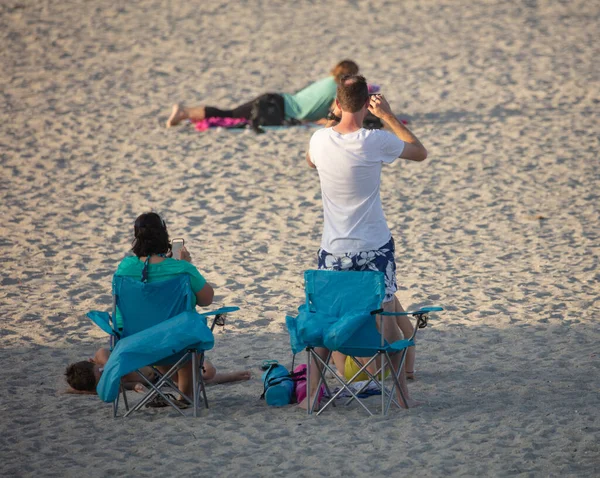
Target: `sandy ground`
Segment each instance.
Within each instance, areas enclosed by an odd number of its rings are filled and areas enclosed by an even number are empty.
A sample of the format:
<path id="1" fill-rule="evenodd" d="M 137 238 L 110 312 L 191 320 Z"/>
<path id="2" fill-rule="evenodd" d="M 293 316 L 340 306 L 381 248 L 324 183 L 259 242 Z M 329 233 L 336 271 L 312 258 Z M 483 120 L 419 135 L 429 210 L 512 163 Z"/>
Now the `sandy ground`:
<path id="1" fill-rule="evenodd" d="M 5 476 L 359 476 L 598 476 L 600 469 L 599 185 L 600 4 L 588 1 L 461 2 L 445 1 L 367 2 L 249 2 L 6 0 L 0 3 L 0 187 L 1 191 L 0 352 L 0 473 Z M 340 408 L 310 419 L 294 407 L 273 410 L 261 402 L 260 364 L 265 358 L 291 362 L 284 320 L 303 300 L 302 270 L 315 267 L 322 222 L 318 177 L 304 162 L 305 147 L 313 130 L 301 126 L 260 135 L 222 131 L 197 132 L 189 125 L 167 130 L 162 125 L 175 101 L 232 106 L 266 91 L 293 91 L 326 74 L 333 64 L 346 56 L 356 60 L 369 80 L 380 85 L 397 114 L 405 115 L 429 151 L 429 160 L 415 165 L 400 161 L 384 170 L 381 197 L 398 246 L 399 297 L 404 305 L 440 304 L 446 308 L 420 336 L 414 397 L 427 402 L 419 409 L 395 412 L 387 418 L 368 418 L 358 407 Z M 185 237 L 195 262 L 217 288 L 216 305 L 239 305 L 210 356 L 221 370 L 250 369 L 256 376 L 251 382 L 209 388 L 212 408 L 199 419 L 180 419 L 171 411 L 155 410 L 127 421 L 110 419 L 110 406 L 93 397 L 65 396 L 64 369 L 69 362 L 85 358 L 105 343 L 105 335 L 85 318 L 86 311 L 110 306 L 110 277 L 129 247 L 134 217 L 152 208 L 165 216 L 172 235 Z"/>

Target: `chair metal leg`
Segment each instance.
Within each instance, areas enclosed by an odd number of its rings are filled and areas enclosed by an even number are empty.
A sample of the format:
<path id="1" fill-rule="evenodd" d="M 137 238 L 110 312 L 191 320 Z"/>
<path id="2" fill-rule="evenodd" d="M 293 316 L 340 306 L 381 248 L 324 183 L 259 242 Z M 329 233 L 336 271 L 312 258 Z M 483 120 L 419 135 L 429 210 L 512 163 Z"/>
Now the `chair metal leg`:
<path id="1" fill-rule="evenodd" d="M 317 413 L 319 416 L 330 404 L 335 405 L 335 399 L 345 390 L 353 396 L 351 400 L 356 399 L 359 404 L 365 409 L 369 415 L 373 415 L 366 405 L 359 399 L 354 391 L 348 387 L 348 384 L 341 379 L 329 365 L 325 362 L 316 354 L 314 359 L 320 361 L 323 366 L 323 370 L 329 370 L 337 381 L 343 386 L 325 403 Z M 363 371 L 361 370 L 356 373 L 348 383 L 350 383 Z M 368 363 L 365 367 L 369 365 L 375 358 L 374 356 Z M 325 376 L 323 371 L 321 377 Z"/>
<path id="2" fill-rule="evenodd" d="M 198 412 L 198 383 L 197 376 L 198 372 L 197 359 L 197 355 L 196 351 L 191 351 L 192 355 L 192 372 L 193 378 L 192 376 L 193 386 L 193 416 L 197 418 Z"/>
<path id="3" fill-rule="evenodd" d="M 407 356 L 408 348 L 406 348 L 401 352 L 402 354 L 398 371 L 396 371 L 394 379 L 392 383 L 392 387 L 389 399 L 387 404 L 386 411 L 391 407 L 391 403 L 393 399 L 393 394 L 397 385 L 400 392 L 400 395 L 405 406 L 408 408 L 408 405 L 400 384 L 399 379 L 400 373 L 404 373 L 404 364 Z M 422 314 L 415 317 L 417 318 L 413 333 L 409 339 L 414 341 L 418 331 L 422 324 L 427 325 L 427 314 Z M 394 403 L 399 407 L 399 405 L 394 399 Z"/>
<path id="4" fill-rule="evenodd" d="M 307 401 L 309 414 L 312 414 L 315 410 L 318 399 L 318 392 L 322 384 L 324 384 L 327 391 L 331 394 L 325 379 L 325 368 L 331 370 L 327 365 L 333 353 L 330 351 L 324 363 L 320 356 L 312 349 L 307 349 L 308 353 L 307 368 Z M 311 405 L 310 400 L 311 395 L 310 384 L 310 369 L 311 357 L 313 358 L 319 371 L 319 381 L 316 389 L 315 398 Z M 322 369 L 318 366 L 318 362 L 324 365 L 324 369 Z"/>
<path id="5" fill-rule="evenodd" d="M 385 413 L 386 415 L 392 400 L 396 406 L 400 407 L 397 402 L 393 397 L 393 394 L 385 388 L 385 371 L 382 365 L 374 374 L 369 371 L 368 368 L 377 358 L 379 354 L 383 354 L 386 352 L 382 351 L 370 358 L 368 362 L 364 365 L 357 360 L 355 356 L 350 358 L 358 365 L 359 369 L 353 377 L 348 380 L 344 387 L 352 396 L 346 401 L 345 406 L 349 405 L 355 399 L 363 408 L 367 408 L 358 397 L 368 387 L 371 382 L 375 383 L 380 388 L 382 395 L 382 404 L 386 396 L 389 397 L 387 407 L 385 407 Z M 353 393 L 349 387 L 362 372 L 368 375 L 369 379 L 357 392 Z M 391 361 L 387 361 L 387 366 L 393 371 L 393 367 Z M 384 364 L 383 357 L 380 356 L 380 363 Z M 343 390 L 342 388 L 335 396 L 339 395 Z M 383 372 L 383 380 L 380 374 Z"/>
<path id="6" fill-rule="evenodd" d="M 381 367 L 374 373 L 376 374 L 372 374 L 354 357 L 350 358 L 357 364 L 360 369 L 355 375 L 348 383 L 352 383 L 357 376 L 362 372 L 363 372 L 369 376 L 369 380 L 364 382 L 366 383 L 356 392 L 356 395 L 360 395 L 364 391 L 367 389 L 371 382 L 374 382 L 379 385 L 377 378 L 382 371 Z M 344 405 L 348 405 L 355 399 L 351 397 Z M 388 394 L 388 390 L 385 390 L 385 393 Z M 398 404 L 397 403 L 394 399 L 394 403 Z M 390 371 L 392 368 L 390 365 Z"/>
<path id="7" fill-rule="evenodd" d="M 307 411 L 308 415 L 312 415 L 312 408 L 310 402 L 311 391 L 310 387 L 311 379 L 311 349 L 307 348 L 307 375 L 306 373 L 307 381 L 306 394 L 307 406 Z"/>
<path id="8" fill-rule="evenodd" d="M 390 392 L 390 396 L 387 408 L 388 410 L 391 405 L 391 402 L 393 398 L 393 394 L 397 386 L 400 394 L 400 395 L 405 407 L 408 408 L 408 404 L 405 396 L 400 384 L 399 379 L 399 374 L 404 372 L 402 368 L 404 363 L 404 359 L 406 355 L 406 352 L 401 359 L 399 367 L 399 371 L 395 371 L 391 374 L 394 381 Z M 386 351 L 386 358 L 389 364 L 392 364 L 391 358 Z"/>
<path id="9" fill-rule="evenodd" d="M 113 418 L 116 418 L 118 415 L 118 409 L 119 399 L 120 393 L 115 400 L 114 400 L 112 405 L 113 411 Z"/>
<path id="10" fill-rule="evenodd" d="M 328 397 L 331 397 L 333 395 L 331 391 L 325 378 L 325 373 L 324 369 L 321 375 L 321 379 L 317 388 L 319 391 L 322 383 L 325 387 L 327 394 Z M 326 363 L 325 367 L 334 375 L 336 375 L 328 365 L 330 364 L 331 359 L 333 351 L 329 351 L 329 353 L 326 359 L 325 363 Z M 337 406 L 334 400 L 332 403 L 331 403 L 333 407 Z"/>
<path id="11" fill-rule="evenodd" d="M 152 397 L 157 394 L 159 395 L 181 415 L 185 416 L 181 409 L 174 404 L 172 400 L 159 389 L 154 390 L 155 393 L 150 393 L 145 397 Z M 133 412 L 138 410 L 150 400 L 148 399 L 140 402 L 133 408 L 127 412 L 124 416 L 124 418 L 128 417 Z"/>
<path id="12" fill-rule="evenodd" d="M 123 395 L 123 400 L 125 407 L 126 411 L 129 411 L 128 401 L 127 399 L 126 392 L 125 388 L 123 384 L 121 384 L 121 391 Z"/>
<path id="13" fill-rule="evenodd" d="M 147 403 L 157 394 L 160 396 L 183 416 L 185 415 L 160 389 L 163 385 L 168 384 L 180 393 L 189 403 L 193 402 L 177 388 L 170 379 L 171 376 L 178 371 L 188 358 L 186 353 L 181 359 L 176 362 L 166 374 L 162 375 L 159 381 L 155 385 L 151 382 L 139 371 L 137 371 L 138 375 L 144 380 L 151 390 L 136 406 L 127 412 L 124 416 L 125 418 L 135 411 L 137 411 L 143 407 Z"/>
<path id="14" fill-rule="evenodd" d="M 209 407 L 206 391 L 206 386 L 204 381 L 203 370 L 202 372 L 205 359 L 205 355 L 203 351 L 200 355 L 199 360 L 198 368 L 199 376 L 199 385 L 201 388 L 202 393 L 204 402 L 205 404 L 205 408 L 208 409 Z"/>
<path id="15" fill-rule="evenodd" d="M 381 409 L 382 416 L 385 416 L 386 412 L 385 405 L 385 395 L 386 397 L 385 390 L 385 362 L 383 359 L 383 354 L 381 351 L 378 353 L 379 357 L 381 366 L 380 374 L 381 384 L 381 392 L 382 390 L 381 397 L 381 405 L 382 411 Z"/>

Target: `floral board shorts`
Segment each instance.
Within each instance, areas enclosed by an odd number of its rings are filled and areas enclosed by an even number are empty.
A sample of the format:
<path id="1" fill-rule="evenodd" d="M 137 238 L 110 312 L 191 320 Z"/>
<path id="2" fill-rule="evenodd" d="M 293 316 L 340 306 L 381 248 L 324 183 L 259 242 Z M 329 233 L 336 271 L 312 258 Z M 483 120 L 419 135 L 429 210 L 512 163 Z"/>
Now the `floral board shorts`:
<path id="1" fill-rule="evenodd" d="M 385 276 L 386 295 L 383 302 L 388 302 L 394 299 L 394 294 L 397 290 L 396 273 L 396 267 L 394 255 L 395 251 L 395 246 L 393 236 L 385 245 L 376 250 L 354 253 L 332 254 L 320 248 L 318 252 L 318 269 L 341 271 L 363 271 L 370 270 L 383 272 Z"/>

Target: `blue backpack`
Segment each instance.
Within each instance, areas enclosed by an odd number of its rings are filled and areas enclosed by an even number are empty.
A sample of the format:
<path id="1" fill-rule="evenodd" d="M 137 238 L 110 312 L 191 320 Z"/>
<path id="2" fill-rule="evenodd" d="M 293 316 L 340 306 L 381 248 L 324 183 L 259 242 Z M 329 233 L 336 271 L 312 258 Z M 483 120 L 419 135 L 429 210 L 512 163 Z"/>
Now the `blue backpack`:
<path id="1" fill-rule="evenodd" d="M 265 371 L 262 376 L 264 390 L 261 399 L 265 399 L 266 403 L 271 406 L 284 406 L 293 402 L 294 383 L 294 379 L 289 372 L 284 366 L 279 365 L 277 361 L 270 361 L 262 367 Z"/>

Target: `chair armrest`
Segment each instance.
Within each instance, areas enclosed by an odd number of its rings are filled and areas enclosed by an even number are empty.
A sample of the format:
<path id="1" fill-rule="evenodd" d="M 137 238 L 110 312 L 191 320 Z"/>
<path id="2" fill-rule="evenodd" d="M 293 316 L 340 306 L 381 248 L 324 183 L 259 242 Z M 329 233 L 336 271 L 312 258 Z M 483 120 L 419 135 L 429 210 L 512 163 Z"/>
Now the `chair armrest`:
<path id="1" fill-rule="evenodd" d="M 108 312 L 94 311 L 90 311 L 85 315 L 93 322 L 106 333 L 115 337 L 119 339 L 120 334 L 112 328 L 110 324 L 111 320 L 111 316 Z"/>
<path id="2" fill-rule="evenodd" d="M 208 312 L 203 312 L 199 314 L 205 316 L 214 315 L 225 314 L 231 312 L 237 311 L 241 309 L 238 307 L 224 307 L 222 308 Z"/>
<path id="3" fill-rule="evenodd" d="M 206 319 L 207 316 L 215 315 L 211 325 L 210 330 L 213 331 L 216 325 L 221 326 L 225 326 L 225 317 L 224 317 L 227 313 L 232 312 L 239 310 L 239 307 L 225 307 L 212 311 L 200 314 L 202 316 Z"/>
<path id="4" fill-rule="evenodd" d="M 429 313 L 434 312 L 443 311 L 444 309 L 439 306 L 428 306 L 426 307 L 422 307 L 418 310 L 399 312 L 387 312 L 382 309 L 375 311 L 371 312 L 371 314 L 378 314 L 382 316 L 411 316 L 416 318 L 416 325 L 412 337 L 410 337 L 410 340 L 414 340 L 418 328 L 426 328 L 428 324 Z"/>
<path id="5" fill-rule="evenodd" d="M 412 311 L 396 312 L 387 312 L 380 309 L 376 311 L 371 312 L 372 315 L 378 314 L 384 316 L 411 316 L 424 315 L 433 312 L 443 311 L 444 309 L 438 306 L 429 306 L 425 307 L 421 307 L 420 309 Z"/>
<path id="6" fill-rule="evenodd" d="M 400 351 L 415 345 L 414 340 L 410 339 L 402 339 L 397 341 L 390 344 L 390 348 L 395 351 Z"/>

